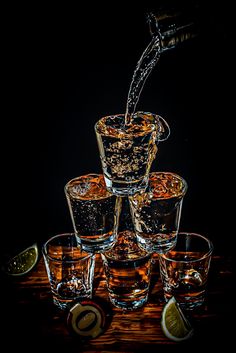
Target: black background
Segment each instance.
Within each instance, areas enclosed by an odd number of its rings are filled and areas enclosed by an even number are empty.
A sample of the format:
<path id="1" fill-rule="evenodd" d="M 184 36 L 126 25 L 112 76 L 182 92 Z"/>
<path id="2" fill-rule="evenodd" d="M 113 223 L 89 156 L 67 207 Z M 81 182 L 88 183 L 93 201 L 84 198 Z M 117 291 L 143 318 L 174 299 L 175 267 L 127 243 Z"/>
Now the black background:
<path id="1" fill-rule="evenodd" d="M 128 91 L 137 62 L 150 40 L 150 35 L 145 16 L 149 9 L 157 10 L 162 1 L 157 1 L 150 7 L 147 2 L 128 8 L 120 3 L 96 7 L 91 3 L 80 5 L 64 4 L 51 7 L 41 5 L 13 7 L 2 12 L 5 19 L 2 46 L 2 96 L 4 104 L 2 122 L 2 184 L 3 205 L 2 244 L 5 252 L 15 244 L 22 247 L 35 241 L 41 242 L 58 232 L 73 231 L 63 188 L 67 181 L 74 177 L 91 172 L 102 172 L 94 130 L 94 125 L 101 116 L 119 113 L 124 113 Z M 197 38 L 163 54 L 144 86 L 137 109 L 159 114 L 167 120 L 172 131 L 168 140 L 160 144 L 157 159 L 153 162 L 152 170 L 174 171 L 184 177 L 188 183 L 188 191 L 184 200 L 180 230 L 199 232 L 213 240 L 216 253 L 232 252 L 228 244 L 233 240 L 232 208 L 231 197 L 233 190 L 233 164 L 231 136 L 233 120 L 232 116 L 233 82 L 231 17 L 233 10 L 226 1 L 220 3 L 196 2 L 200 15 L 200 32 Z M 189 7 L 189 2 L 176 2 Z"/>

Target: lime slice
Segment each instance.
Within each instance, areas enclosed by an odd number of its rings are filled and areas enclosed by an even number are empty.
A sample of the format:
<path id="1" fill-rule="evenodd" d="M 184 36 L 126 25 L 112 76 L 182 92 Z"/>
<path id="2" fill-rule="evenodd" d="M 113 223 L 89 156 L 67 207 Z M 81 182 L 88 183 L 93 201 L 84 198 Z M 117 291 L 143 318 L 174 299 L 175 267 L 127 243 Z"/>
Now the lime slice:
<path id="1" fill-rule="evenodd" d="M 5 266 L 5 271 L 8 275 L 15 276 L 19 276 L 23 275 L 27 273 L 34 267 L 37 262 L 38 258 L 38 248 L 36 243 L 35 243 L 15 256 L 11 259 L 7 263 Z"/>
<path id="2" fill-rule="evenodd" d="M 193 329 L 190 324 L 186 317 L 184 315 L 175 298 L 173 296 L 165 305 L 162 313 L 161 324 L 162 329 L 165 335 L 170 339 L 177 342 L 183 341 L 189 339 L 193 334 Z"/>

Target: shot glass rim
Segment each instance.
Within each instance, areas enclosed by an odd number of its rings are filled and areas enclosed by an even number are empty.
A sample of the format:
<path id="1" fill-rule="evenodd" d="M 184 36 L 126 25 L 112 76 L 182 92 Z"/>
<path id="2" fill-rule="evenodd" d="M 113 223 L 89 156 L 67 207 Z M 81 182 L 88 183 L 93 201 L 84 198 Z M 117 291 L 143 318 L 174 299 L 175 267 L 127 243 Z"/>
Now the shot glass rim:
<path id="1" fill-rule="evenodd" d="M 148 253 L 144 255 L 136 258 L 124 259 L 115 258 L 115 260 L 113 257 L 109 256 L 108 252 L 111 250 L 107 250 L 109 251 L 101 252 L 101 257 L 105 259 L 113 262 L 126 263 L 136 262 L 140 260 L 144 260 L 147 258 L 153 259 L 152 258 L 153 253 L 151 252 L 146 252 Z"/>
<path id="2" fill-rule="evenodd" d="M 115 114 L 112 114 L 103 116 L 96 122 L 94 126 L 95 132 L 101 135 L 105 135 L 99 130 L 98 125 L 101 121 L 102 120 L 107 120 L 108 118 L 115 117 L 125 117 L 125 113 L 119 113 Z M 151 116 L 157 117 L 157 121 L 159 118 L 163 119 L 161 116 L 161 115 L 155 113 L 144 111 L 138 111 L 134 113 L 134 115 L 138 115 L 139 113 L 153 115 Z M 155 124 L 153 122 L 153 128 L 149 130 L 145 131 L 145 135 L 148 133 L 152 132 L 156 130 Z M 134 138 L 137 135 L 139 135 L 139 133 L 133 133 Z M 111 135 L 106 135 L 109 136 L 113 136 Z M 129 132 L 128 135 L 130 135 Z M 165 123 L 168 125 L 166 122 Z"/>
<path id="3" fill-rule="evenodd" d="M 47 245 L 53 240 L 57 238 L 68 236 L 72 236 L 76 237 L 76 234 L 73 232 L 67 232 L 63 233 L 59 233 L 52 236 L 42 245 L 42 252 L 44 256 L 50 260 L 55 262 L 72 263 L 79 261 L 84 261 L 88 259 L 88 258 L 92 258 L 94 257 L 94 253 L 90 253 L 84 250 L 83 249 L 82 247 L 78 242 L 77 247 L 79 247 L 82 256 L 84 252 L 84 256 L 79 258 L 68 260 L 61 259 L 57 259 L 49 255 L 47 251 Z"/>
<path id="4" fill-rule="evenodd" d="M 174 248 L 170 250 L 166 253 L 162 253 L 158 254 L 159 256 L 160 257 L 165 259 L 165 260 L 177 263 L 184 263 L 197 262 L 202 261 L 202 260 L 207 258 L 212 255 L 214 248 L 212 241 L 208 238 L 207 237 L 195 232 L 191 232 L 183 231 L 177 233 L 177 242 L 178 240 L 178 236 L 185 235 L 190 235 L 195 237 L 200 238 L 205 241 L 208 245 L 209 249 L 205 254 L 200 257 L 196 259 L 186 260 L 179 260 L 171 258 L 168 255 L 169 252 L 174 251 L 175 251 L 175 248 Z"/>
<path id="5" fill-rule="evenodd" d="M 185 195 L 187 192 L 188 188 L 188 184 L 185 178 L 184 178 L 180 175 L 175 172 L 167 171 L 154 171 L 149 173 L 149 180 L 151 176 L 157 174 L 166 174 L 171 175 L 176 177 L 182 181 L 184 185 L 183 184 L 183 189 L 177 196 L 185 196 Z M 166 197 L 154 197 L 155 201 L 157 199 L 166 199 Z M 172 198 L 176 197 L 176 195 L 172 195 L 174 196 L 170 196 L 167 198 Z M 186 231 L 185 233 L 187 233 Z"/>
<path id="6" fill-rule="evenodd" d="M 92 176 L 96 177 L 103 176 L 103 173 L 97 173 L 93 172 L 95 173 L 89 173 L 80 175 L 71 179 L 67 181 L 64 187 L 64 191 L 66 195 L 66 196 L 74 198 L 73 197 L 73 194 L 72 196 L 68 189 L 70 184 L 74 182 L 75 181 L 79 180 L 81 178 L 88 176 Z M 114 195 L 105 187 L 104 186 L 104 191 L 105 189 L 107 195 L 103 197 L 95 198 L 91 199 L 94 200 L 99 200 L 108 198 Z M 77 198 L 81 200 L 88 200 L 88 199 L 82 196 L 80 196 L 79 194 Z M 104 182 L 105 184 L 105 181 Z"/>

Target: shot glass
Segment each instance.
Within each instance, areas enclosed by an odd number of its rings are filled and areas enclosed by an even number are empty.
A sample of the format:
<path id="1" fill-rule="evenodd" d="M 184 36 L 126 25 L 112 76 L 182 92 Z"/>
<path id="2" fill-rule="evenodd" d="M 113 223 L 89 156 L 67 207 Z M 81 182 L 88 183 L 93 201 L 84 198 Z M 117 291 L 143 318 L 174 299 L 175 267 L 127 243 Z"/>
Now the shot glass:
<path id="1" fill-rule="evenodd" d="M 134 310 L 139 308 L 147 302 L 148 298 L 150 283 L 152 263 L 152 255 L 139 248 L 136 242 L 136 238 L 134 233 L 128 230 L 119 233 L 117 242 L 112 249 L 101 254 L 105 271 L 106 283 L 107 288 L 110 300 L 114 306 L 124 310 Z"/>
<path id="2" fill-rule="evenodd" d="M 69 208 L 74 230 L 76 234 L 77 240 L 82 246 L 85 251 L 92 252 L 99 252 L 109 250 L 115 243 L 117 236 L 118 219 L 120 210 L 120 201 L 116 196 L 111 194 L 106 188 L 104 178 L 102 174 L 88 174 L 80 176 L 69 181 L 65 186 L 65 192 Z"/>
<path id="3" fill-rule="evenodd" d="M 179 232 L 175 248 L 164 254 L 159 254 L 160 273 L 163 284 L 164 295 L 166 300 L 169 300 L 173 295 L 183 309 L 188 310 L 193 310 L 202 307 L 205 302 L 206 296 L 206 289 L 211 258 L 213 250 L 213 245 L 211 241 L 205 237 L 199 234 L 193 233 Z"/>
<path id="4" fill-rule="evenodd" d="M 43 244 L 42 250 L 45 264 L 50 285 L 54 304 L 59 308 L 63 310 L 71 309 L 70 308 L 72 304 L 81 299 L 88 298 L 92 298 L 93 290 L 93 284 L 95 261 L 95 255 L 86 252 L 82 250 L 80 245 L 78 245 L 76 237 L 74 233 L 64 233 L 53 236 Z"/>
<path id="5" fill-rule="evenodd" d="M 158 115 L 145 112 L 137 112 L 133 115 L 130 124 L 125 124 L 125 114 L 114 115 L 102 117 L 95 125 L 95 129 L 98 145 L 106 186 L 109 191 L 116 195 L 124 196 L 131 195 L 146 188 L 148 181 L 148 176 L 152 163 L 156 156 L 158 143 L 168 138 L 170 131 L 166 121 Z"/>
<path id="6" fill-rule="evenodd" d="M 146 191 L 137 193 L 129 198 L 134 227 L 138 243 L 142 248 L 150 252 L 161 253 L 165 253 L 166 252 L 175 246 L 180 223 L 182 206 L 183 200 L 187 190 L 187 182 L 180 176 L 174 173 L 168 172 L 152 172 L 149 177 L 149 184 Z"/>

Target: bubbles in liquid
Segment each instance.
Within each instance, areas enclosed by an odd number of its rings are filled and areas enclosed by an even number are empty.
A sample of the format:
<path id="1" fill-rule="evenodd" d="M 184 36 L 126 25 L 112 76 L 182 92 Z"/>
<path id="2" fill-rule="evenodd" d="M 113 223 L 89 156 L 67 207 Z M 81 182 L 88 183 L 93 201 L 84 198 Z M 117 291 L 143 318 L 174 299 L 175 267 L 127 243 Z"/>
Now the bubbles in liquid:
<path id="1" fill-rule="evenodd" d="M 139 192 L 129 197 L 133 221 L 138 241 L 141 247 L 149 251 L 165 252 L 172 248 L 175 244 L 179 225 L 181 210 L 183 196 L 186 191 L 186 184 L 184 180 L 176 174 L 165 172 L 154 172 L 149 174 L 149 181 L 147 189 Z"/>
<path id="2" fill-rule="evenodd" d="M 132 124 L 126 127 L 124 123 L 125 122 L 124 115 L 117 115 L 100 119 L 96 126 L 96 131 L 100 134 L 97 134 L 98 138 L 98 143 L 100 147 L 100 153 L 105 175 L 111 180 L 120 180 L 122 179 L 126 182 L 135 182 L 141 180 L 148 172 L 155 157 L 157 150 L 156 144 L 158 141 L 158 129 L 161 129 L 157 116 L 150 113 L 138 112 L 134 114 Z"/>

